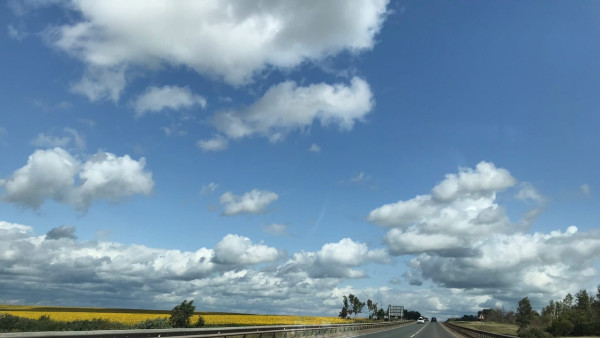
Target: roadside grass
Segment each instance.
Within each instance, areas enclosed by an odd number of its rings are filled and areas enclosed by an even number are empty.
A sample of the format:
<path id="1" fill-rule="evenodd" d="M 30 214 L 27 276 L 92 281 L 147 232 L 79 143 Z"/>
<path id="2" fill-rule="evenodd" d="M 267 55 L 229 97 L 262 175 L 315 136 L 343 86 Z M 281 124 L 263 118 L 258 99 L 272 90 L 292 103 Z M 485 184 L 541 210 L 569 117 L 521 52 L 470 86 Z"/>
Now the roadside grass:
<path id="1" fill-rule="evenodd" d="M 492 333 L 508 335 L 517 336 L 517 332 L 518 326 L 513 324 L 500 323 L 490 322 L 469 322 L 457 321 L 453 321 L 450 323 L 467 328 L 488 332 Z"/>

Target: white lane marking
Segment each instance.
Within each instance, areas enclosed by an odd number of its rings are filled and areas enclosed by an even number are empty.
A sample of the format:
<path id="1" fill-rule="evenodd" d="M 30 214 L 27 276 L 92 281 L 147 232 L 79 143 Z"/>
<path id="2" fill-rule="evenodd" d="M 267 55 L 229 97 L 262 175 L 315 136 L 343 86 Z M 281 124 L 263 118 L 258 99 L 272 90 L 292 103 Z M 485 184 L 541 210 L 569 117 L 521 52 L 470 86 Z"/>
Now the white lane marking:
<path id="1" fill-rule="evenodd" d="M 422 328 L 410 337 L 411 338 L 413 338 L 415 336 L 425 328 L 428 324 L 425 324 Z"/>

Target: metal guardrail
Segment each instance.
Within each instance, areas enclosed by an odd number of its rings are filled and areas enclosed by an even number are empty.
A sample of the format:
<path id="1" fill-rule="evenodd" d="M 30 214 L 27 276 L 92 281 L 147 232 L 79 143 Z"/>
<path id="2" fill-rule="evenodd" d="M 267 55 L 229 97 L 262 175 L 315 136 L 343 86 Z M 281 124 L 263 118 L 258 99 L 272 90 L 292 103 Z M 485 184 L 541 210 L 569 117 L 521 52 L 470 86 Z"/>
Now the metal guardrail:
<path id="1" fill-rule="evenodd" d="M 492 333 L 474 329 L 467 328 L 449 323 L 450 322 L 446 322 L 442 323 L 449 328 L 462 334 L 468 337 L 475 338 L 515 338 L 518 336 L 507 335 Z"/>
<path id="2" fill-rule="evenodd" d="M 217 337 L 222 338 L 265 338 L 269 337 L 278 338 L 282 337 L 284 338 L 314 336 L 322 336 L 339 333 L 408 324 L 409 321 L 401 322 L 369 323 L 349 324 L 327 325 L 309 325 L 273 326 L 239 327 L 205 328 L 189 329 L 161 329 L 129 330 L 80 331 L 25 332 L 13 333 L 0 333 L 0 337 L 5 338 L 56 338 L 60 337 L 77 338 L 160 338 L 166 337 L 207 338 Z"/>

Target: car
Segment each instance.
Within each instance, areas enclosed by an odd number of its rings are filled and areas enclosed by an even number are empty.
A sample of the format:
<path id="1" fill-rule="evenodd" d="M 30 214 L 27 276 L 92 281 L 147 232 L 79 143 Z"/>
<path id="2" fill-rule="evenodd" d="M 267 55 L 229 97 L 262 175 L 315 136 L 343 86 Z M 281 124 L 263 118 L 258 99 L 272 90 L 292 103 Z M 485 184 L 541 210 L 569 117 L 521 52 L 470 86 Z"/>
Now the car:
<path id="1" fill-rule="evenodd" d="M 417 321 L 418 324 L 425 324 L 425 319 L 423 317 L 419 317 Z"/>
<path id="2" fill-rule="evenodd" d="M 437 322 L 437 321 L 436 317 L 432 317 L 431 320 L 431 322 Z"/>

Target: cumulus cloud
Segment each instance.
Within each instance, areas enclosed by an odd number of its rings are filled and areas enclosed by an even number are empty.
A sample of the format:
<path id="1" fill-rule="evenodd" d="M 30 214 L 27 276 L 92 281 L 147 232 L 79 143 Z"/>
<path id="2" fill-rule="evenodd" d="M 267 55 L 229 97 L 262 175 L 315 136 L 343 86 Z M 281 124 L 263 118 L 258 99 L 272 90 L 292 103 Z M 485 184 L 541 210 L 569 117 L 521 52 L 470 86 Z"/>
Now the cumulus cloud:
<path id="1" fill-rule="evenodd" d="M 227 235 L 216 245 L 215 250 L 214 262 L 222 264 L 247 265 L 274 261 L 278 259 L 280 255 L 277 249 L 260 244 L 253 244 L 249 238 L 232 234 Z"/>
<path id="2" fill-rule="evenodd" d="M 342 130 L 351 130 L 356 122 L 362 120 L 371 110 L 374 104 L 370 88 L 366 81 L 355 76 L 351 81 L 350 86 L 340 83 L 333 85 L 323 83 L 310 85 L 306 87 L 298 87 L 294 81 L 287 81 L 271 87 L 258 101 L 243 109 L 217 112 L 213 119 L 214 126 L 229 138 L 237 139 L 255 135 L 267 137 L 273 142 L 280 141 L 289 131 L 310 127 L 316 120 L 322 125 L 336 125 Z"/>
<path id="3" fill-rule="evenodd" d="M 60 147 L 44 150 L 37 150 L 30 156 L 26 165 L 15 171 L 11 177 L 0 181 L 0 186 L 4 187 L 4 194 L 2 198 L 6 201 L 35 209 L 39 209 L 44 202 L 49 199 L 72 206 L 85 212 L 94 199 L 104 199 L 114 202 L 123 197 L 139 194 L 149 194 L 152 190 L 154 184 L 151 173 L 145 170 L 145 159 L 133 160 L 127 155 L 120 157 L 113 154 L 100 151 L 91 158 L 83 163 Z"/>
<path id="4" fill-rule="evenodd" d="M 594 266 L 600 254 L 600 232 L 578 233 L 577 228 L 572 226 L 564 232 L 554 231 L 547 234 L 538 233 L 530 234 L 519 233 L 511 234 L 498 234 L 472 244 L 471 250 L 478 253 L 467 257 L 446 257 L 428 253 L 420 254 L 411 261 L 411 267 L 427 278 L 440 285 L 450 288 L 470 289 L 474 288 L 492 290 L 496 297 L 516 298 L 520 294 L 545 294 L 551 297 L 562 297 L 565 290 L 576 290 L 594 278 L 598 274 Z"/>
<path id="5" fill-rule="evenodd" d="M 133 103 L 134 108 L 136 112 L 136 116 L 140 117 L 149 112 L 158 112 L 166 109 L 177 110 L 198 105 L 202 108 L 205 108 L 207 103 L 206 99 L 202 96 L 193 93 L 188 87 L 170 86 L 156 87 L 154 86 L 149 88 L 142 94 L 137 97 Z"/>
<path id="6" fill-rule="evenodd" d="M 204 151 L 220 151 L 224 150 L 228 148 L 228 140 L 224 137 L 220 135 L 217 135 L 211 139 L 201 140 L 197 141 L 197 146 L 203 150 Z"/>
<path id="7" fill-rule="evenodd" d="M 73 239 L 77 239 L 77 236 L 75 236 L 75 231 L 76 231 L 75 227 L 64 226 L 60 226 L 52 229 L 47 233 L 45 239 L 50 240 L 55 240 L 64 238 Z"/>
<path id="8" fill-rule="evenodd" d="M 409 264 L 410 270 L 403 275 L 410 285 L 421 285 L 425 280 L 448 290 L 464 290 L 473 295 L 485 295 L 480 303 L 513 302 L 527 295 L 536 294 L 546 302 L 550 298 L 562 297 L 565 290 L 575 290 L 585 283 L 591 282 L 597 275 L 596 267 L 600 251 L 600 231 L 581 233 L 573 226 L 567 228 L 565 232 L 555 231 L 548 233 L 527 233 L 528 227 L 542 209 L 538 206 L 544 202 L 543 196 L 528 182 L 517 185 L 517 181 L 506 169 L 498 168 L 489 162 L 481 162 L 474 169 L 460 168 L 458 174 L 450 174 L 431 190 L 431 194 L 420 195 L 412 199 L 382 206 L 372 211 L 367 219 L 385 227 L 391 227 L 383 239 L 392 255 L 414 255 Z M 518 190 L 516 194 L 517 201 L 533 201 L 536 205 L 524 214 L 519 222 L 512 222 L 503 207 L 497 203 L 497 193 L 515 186 Z"/>
<path id="9" fill-rule="evenodd" d="M 337 314 L 340 298 L 335 291 L 338 284 L 346 278 L 344 274 L 334 277 L 322 274 L 312 277 L 308 270 L 313 268 L 309 261 L 291 270 L 288 262 L 276 263 L 282 256 L 281 251 L 261 243 L 254 243 L 247 237 L 231 234 L 226 236 L 212 248 L 203 247 L 189 251 L 170 250 L 134 244 L 130 245 L 99 240 L 83 241 L 74 238 L 74 227 L 58 227 L 41 236 L 35 236 L 33 227 L 0 221 L 0 265 L 4 274 L 0 284 L 4 297 L 21 300 L 25 303 L 34 303 L 41 299 L 56 304 L 72 304 L 114 307 L 126 305 L 145 308 L 169 308 L 183 300 L 193 298 L 207 310 L 299 314 Z M 304 254 L 314 257 L 332 255 L 331 259 L 320 264 L 339 264 L 350 265 L 355 271 L 359 264 L 382 261 L 378 250 L 365 250 L 365 245 L 347 239 L 331 245 L 325 245 L 321 252 Z M 340 258 L 337 251 L 347 249 L 349 255 L 355 255 L 359 263 Z M 267 270 L 261 263 L 277 264 Z"/>
<path id="10" fill-rule="evenodd" d="M 496 167 L 493 163 L 480 162 L 475 169 L 459 168 L 459 174 L 448 174 L 445 179 L 433 188 L 430 194 L 417 196 L 412 199 L 384 205 L 370 212 L 368 220 L 385 227 L 392 227 L 384 237 L 384 241 L 388 246 L 392 254 L 401 255 L 435 251 L 438 255 L 459 256 L 470 254 L 470 244 L 476 240 L 496 233 L 510 233 L 525 229 L 539 213 L 539 208 L 532 210 L 524 215 L 520 223 L 511 222 L 502 206 L 496 203 L 497 193 L 516 185 L 516 179 L 505 169 Z M 536 190 L 531 186 L 526 185 L 526 198 L 541 197 L 532 193 Z"/>
<path id="11" fill-rule="evenodd" d="M 294 254 L 286 263 L 279 268 L 280 273 L 303 273 L 312 278 L 361 278 L 366 277 L 366 271 L 354 269 L 369 262 L 389 263 L 390 259 L 386 251 L 382 249 L 377 249 L 369 250 L 365 243 L 356 242 L 349 238 L 345 238 L 336 243 L 326 243 L 318 252 L 302 252 Z"/>
<path id="12" fill-rule="evenodd" d="M 467 168 L 460 168 L 459 174 L 447 174 L 445 180 L 441 182 L 432 189 L 431 194 L 419 195 L 412 199 L 384 205 L 371 211 L 367 219 L 372 222 L 385 227 L 392 227 L 406 231 L 418 231 L 425 234 L 436 234 L 443 233 L 452 235 L 473 236 L 481 236 L 496 232 L 506 232 L 512 226 L 502 207 L 495 203 L 497 193 L 515 185 L 516 181 L 506 169 L 496 168 L 494 164 L 487 162 L 480 162 L 474 170 Z"/>
<path id="13" fill-rule="evenodd" d="M 255 214 L 263 212 L 266 207 L 271 203 L 277 200 L 279 197 L 276 193 L 264 190 L 253 189 L 252 191 L 246 193 L 241 196 L 234 195 L 233 193 L 229 192 L 224 193 L 220 198 L 220 202 L 224 207 L 223 215 L 229 216 L 246 213 L 250 213 Z"/>
<path id="14" fill-rule="evenodd" d="M 373 0 L 352 4 L 342 0 L 301 2 L 289 1 L 273 2 L 261 0 L 246 4 L 235 1 L 214 1 L 182 1 L 176 6 L 165 7 L 164 1 L 147 2 L 143 1 L 108 1 L 104 2 L 70 1 L 62 5 L 80 14 L 79 20 L 46 30 L 46 38 L 50 44 L 80 60 L 87 66 L 88 70 L 81 82 L 74 86 L 74 90 L 88 96 L 92 101 L 102 98 L 117 99 L 124 85 L 124 70 L 133 66 L 155 69 L 161 66 L 183 66 L 204 75 L 221 79 L 230 84 L 238 85 L 250 82 L 254 75 L 270 67 L 285 69 L 296 67 L 306 61 L 318 60 L 346 50 L 355 53 L 373 48 L 376 34 L 380 31 L 387 12 L 387 0 Z"/>

